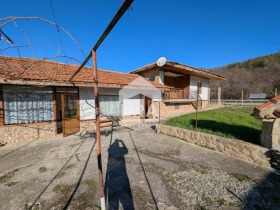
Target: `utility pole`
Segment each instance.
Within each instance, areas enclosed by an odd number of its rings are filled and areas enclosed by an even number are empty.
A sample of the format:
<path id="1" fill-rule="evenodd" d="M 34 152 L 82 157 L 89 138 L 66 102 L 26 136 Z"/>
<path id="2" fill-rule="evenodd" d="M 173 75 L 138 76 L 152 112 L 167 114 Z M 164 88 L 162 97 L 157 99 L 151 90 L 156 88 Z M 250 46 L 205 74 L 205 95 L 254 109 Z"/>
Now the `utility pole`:
<path id="1" fill-rule="evenodd" d="M 100 113 L 99 106 L 98 85 L 98 74 L 97 65 L 96 52 L 98 48 L 122 16 L 130 6 L 134 0 L 126 0 L 118 11 L 97 42 L 88 56 L 82 64 L 69 80 L 71 81 L 75 76 L 92 57 L 93 63 L 94 87 L 95 104 L 96 124 L 96 132 L 97 154 L 98 168 L 99 182 L 100 194 L 101 210 L 105 210 L 106 209 L 105 205 L 104 186 L 103 176 L 102 169 L 101 148 L 100 129 Z"/>

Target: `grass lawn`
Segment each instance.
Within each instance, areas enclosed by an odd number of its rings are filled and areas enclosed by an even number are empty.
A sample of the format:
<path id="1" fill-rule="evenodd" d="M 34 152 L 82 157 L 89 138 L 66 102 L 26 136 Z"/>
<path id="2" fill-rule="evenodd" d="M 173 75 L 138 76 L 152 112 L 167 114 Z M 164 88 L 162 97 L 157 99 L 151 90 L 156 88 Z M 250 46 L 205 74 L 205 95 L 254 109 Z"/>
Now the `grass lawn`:
<path id="1" fill-rule="evenodd" d="M 249 115 L 253 112 L 253 107 L 226 107 L 219 109 L 208 111 L 198 113 L 198 131 L 212 134 L 220 136 L 242 140 L 256 144 L 260 144 L 260 139 L 262 122 Z M 169 125 L 188 129 L 195 130 L 196 118 L 196 113 L 192 113 L 172 118 L 165 122 L 165 124 Z"/>

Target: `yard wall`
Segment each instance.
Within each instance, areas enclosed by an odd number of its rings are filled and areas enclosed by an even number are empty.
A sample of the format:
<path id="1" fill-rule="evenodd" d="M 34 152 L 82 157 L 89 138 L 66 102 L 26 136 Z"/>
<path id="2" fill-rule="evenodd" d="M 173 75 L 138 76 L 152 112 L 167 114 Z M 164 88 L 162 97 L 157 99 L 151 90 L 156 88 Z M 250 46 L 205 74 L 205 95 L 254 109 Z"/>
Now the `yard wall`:
<path id="1" fill-rule="evenodd" d="M 13 125 L 7 125 L 3 127 L 0 128 L 0 140 L 5 142 L 8 143 L 14 142 L 29 141 L 33 141 L 39 139 L 54 137 L 56 134 L 56 122 L 44 122 L 40 123 L 25 124 Z"/>
<path id="2" fill-rule="evenodd" d="M 270 167 L 269 160 L 269 150 L 265 148 L 249 143 L 239 140 L 231 139 L 217 136 L 196 131 L 184 129 L 166 125 L 160 124 L 162 125 L 156 125 L 156 129 L 159 129 L 161 133 L 178 138 L 182 139 L 188 142 L 204 147 L 217 151 L 221 152 L 227 155 L 252 163 L 267 167 Z"/>
<path id="3" fill-rule="evenodd" d="M 94 131 L 96 130 L 95 121 L 96 120 L 81 120 L 80 123 L 80 132 L 85 132 Z"/>
<path id="4" fill-rule="evenodd" d="M 160 102 L 160 113 L 161 117 L 170 117 L 182 114 L 186 114 L 186 113 L 195 111 L 195 108 L 190 104 L 183 104 L 177 103 L 179 104 L 170 103 Z M 158 113 L 159 111 L 159 106 L 157 101 L 153 101 L 154 104 L 157 111 Z M 202 106 L 203 110 L 208 104 L 208 101 L 202 101 Z"/>

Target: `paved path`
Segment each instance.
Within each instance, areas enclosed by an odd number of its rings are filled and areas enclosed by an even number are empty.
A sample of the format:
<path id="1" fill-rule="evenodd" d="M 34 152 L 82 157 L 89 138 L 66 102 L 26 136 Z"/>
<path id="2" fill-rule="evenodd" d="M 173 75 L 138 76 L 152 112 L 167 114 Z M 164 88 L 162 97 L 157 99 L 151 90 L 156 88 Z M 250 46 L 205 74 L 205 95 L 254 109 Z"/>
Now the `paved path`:
<path id="1" fill-rule="evenodd" d="M 252 164 L 206 149 L 160 134 L 156 134 L 152 129 L 142 128 L 119 128 L 111 132 L 104 132 L 102 136 L 102 155 L 105 189 L 109 209 L 203 209 L 252 209 L 265 206 L 272 207 L 279 201 L 279 178 L 272 170 Z M 0 148 L 0 209 L 22 209 L 38 205 L 43 209 L 98 209 L 99 203 L 99 194 L 96 157 L 95 138 L 91 135 L 86 136 L 71 136 L 66 138 L 58 137 L 48 140 L 40 140 L 32 142 L 12 143 Z M 258 204 L 259 196 L 265 201 L 266 197 L 261 194 L 267 190 L 272 191 L 273 195 L 267 194 L 267 201 L 263 204 Z"/>

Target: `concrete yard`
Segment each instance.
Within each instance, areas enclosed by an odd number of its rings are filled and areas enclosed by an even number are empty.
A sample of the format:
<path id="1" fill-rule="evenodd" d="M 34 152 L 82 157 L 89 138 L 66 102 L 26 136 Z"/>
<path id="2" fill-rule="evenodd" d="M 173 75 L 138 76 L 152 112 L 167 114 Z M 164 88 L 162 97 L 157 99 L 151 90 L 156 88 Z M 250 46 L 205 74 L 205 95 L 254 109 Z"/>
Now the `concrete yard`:
<path id="1" fill-rule="evenodd" d="M 165 135 L 155 133 L 151 128 L 127 128 L 123 127 L 102 133 L 102 159 L 107 209 L 205 209 L 280 209 L 280 177 L 273 169 L 265 168 L 236 159 L 208 149 L 199 147 Z M 18 143 L 12 143 L 0 148 L 0 209 L 10 210 L 25 209 L 100 209 L 95 138 L 93 134 L 83 135 L 75 135 L 64 138 L 60 136 L 52 139 Z"/>

